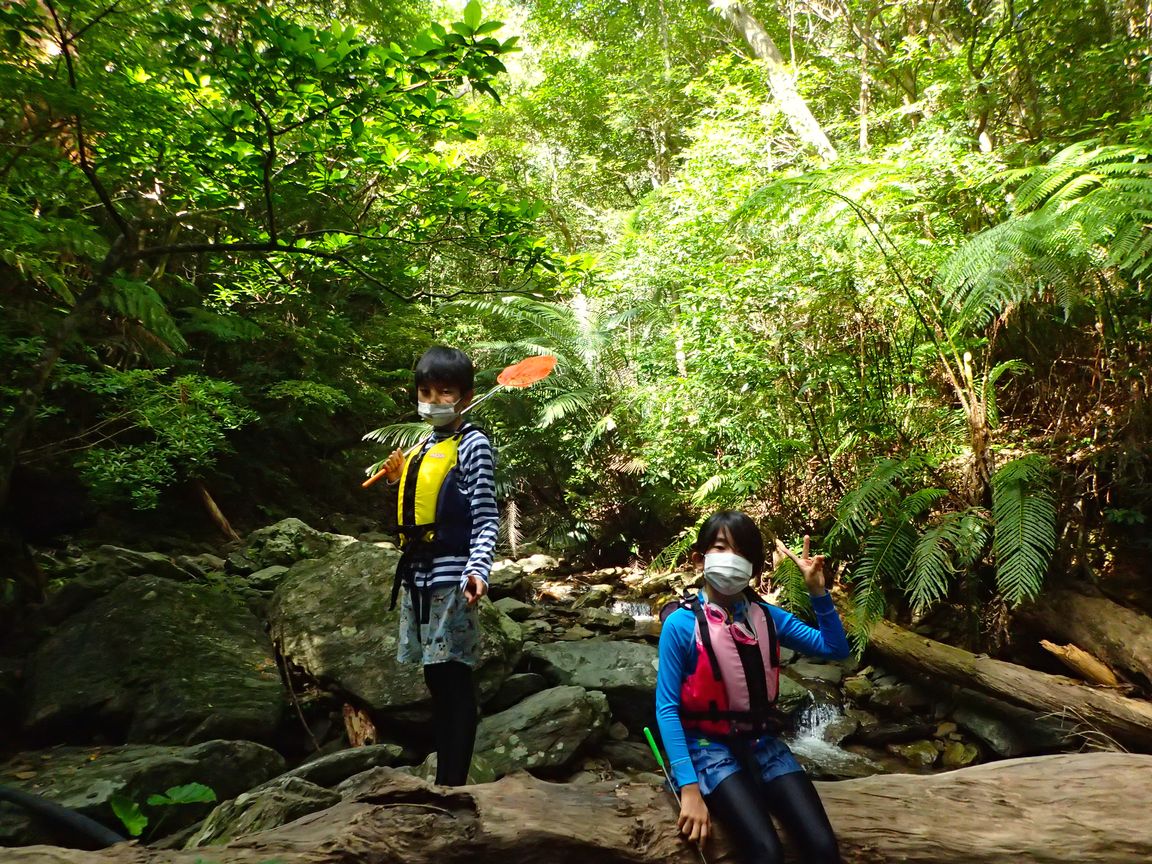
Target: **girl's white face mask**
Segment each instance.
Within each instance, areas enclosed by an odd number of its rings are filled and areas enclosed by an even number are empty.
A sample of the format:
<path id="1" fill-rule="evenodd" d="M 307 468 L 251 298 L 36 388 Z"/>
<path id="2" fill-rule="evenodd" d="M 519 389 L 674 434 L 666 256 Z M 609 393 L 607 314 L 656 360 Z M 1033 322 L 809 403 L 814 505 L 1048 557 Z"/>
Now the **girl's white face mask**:
<path id="1" fill-rule="evenodd" d="M 704 555 L 703 576 L 720 595 L 733 596 L 740 594 L 750 583 L 753 571 L 752 563 L 738 554 L 726 552 L 715 552 Z"/>
<path id="2" fill-rule="evenodd" d="M 434 427 L 442 427 L 450 424 L 457 418 L 456 404 L 448 404 L 417 402 L 418 412 L 420 417 Z"/>

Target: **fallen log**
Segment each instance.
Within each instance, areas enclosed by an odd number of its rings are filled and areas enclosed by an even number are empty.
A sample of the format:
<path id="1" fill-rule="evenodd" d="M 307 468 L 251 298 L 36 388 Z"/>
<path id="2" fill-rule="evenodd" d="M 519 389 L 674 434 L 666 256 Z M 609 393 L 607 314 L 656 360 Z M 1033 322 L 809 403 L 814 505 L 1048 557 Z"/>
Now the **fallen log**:
<path id="1" fill-rule="evenodd" d="M 1064 717 L 1082 726 L 1086 739 L 1098 742 L 1101 734 L 1131 750 L 1152 751 L 1152 702 L 1128 698 L 1114 691 L 1092 687 L 1067 677 L 1048 674 L 960 649 L 905 630 L 886 621 L 879 621 L 870 633 L 869 648 L 894 665 L 995 696 L 1001 700 L 1037 711 Z"/>
<path id="2" fill-rule="evenodd" d="M 1016 611 L 1015 616 L 1039 635 L 1073 643 L 1090 653 L 1134 683 L 1146 687 L 1152 684 L 1152 618 L 1101 596 L 1090 596 L 1066 589 L 1054 589 L 1043 592 L 1033 603 Z"/>
<path id="3" fill-rule="evenodd" d="M 447 789 L 386 769 L 376 769 L 349 800 L 276 829 L 253 834 L 225 845 L 178 852 L 128 844 L 96 853 L 42 846 L 3 850 L 4 864 L 269 864 L 529 864 L 698 864 L 697 853 L 678 838 L 668 795 L 658 787 L 636 784 L 554 784 L 516 773 L 496 783 Z M 934 776 L 886 775 L 817 785 L 841 842 L 845 864 L 1066 864 L 1116 864 L 1152 860 L 1152 823 L 1138 814 L 1152 812 L 1152 756 L 1112 753 L 1086 753 L 1007 760 Z M 722 836 L 707 845 L 708 864 L 723 864 L 734 860 Z"/>

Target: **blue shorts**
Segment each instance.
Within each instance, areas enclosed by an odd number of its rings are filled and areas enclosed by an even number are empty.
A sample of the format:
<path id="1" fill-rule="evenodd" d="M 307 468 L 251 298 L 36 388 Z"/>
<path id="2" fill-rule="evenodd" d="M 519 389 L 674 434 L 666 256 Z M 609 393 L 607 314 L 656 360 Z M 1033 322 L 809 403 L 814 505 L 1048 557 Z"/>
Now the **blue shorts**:
<path id="1" fill-rule="evenodd" d="M 702 795 L 708 795 L 725 779 L 743 768 L 726 743 L 693 734 L 687 729 L 685 733 L 690 757 L 697 774 L 699 789 Z M 764 736 L 752 742 L 751 755 L 759 770 L 761 781 L 767 782 L 789 773 L 802 772 L 802 768 L 784 742 L 774 736 Z"/>

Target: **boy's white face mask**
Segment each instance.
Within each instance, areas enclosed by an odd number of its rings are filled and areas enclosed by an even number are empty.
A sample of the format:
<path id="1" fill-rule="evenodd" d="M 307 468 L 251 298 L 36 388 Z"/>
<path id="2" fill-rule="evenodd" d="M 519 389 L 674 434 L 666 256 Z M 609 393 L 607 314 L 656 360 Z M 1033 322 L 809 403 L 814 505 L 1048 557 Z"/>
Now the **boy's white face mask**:
<path id="1" fill-rule="evenodd" d="M 418 413 L 420 417 L 434 427 L 441 427 L 451 424 L 457 417 L 456 407 L 455 403 L 449 404 L 418 402 Z"/>
<path id="2" fill-rule="evenodd" d="M 716 591 L 725 596 L 734 596 L 740 594 L 750 583 L 753 567 L 751 562 L 739 555 L 727 552 L 715 552 L 704 555 L 703 575 Z"/>

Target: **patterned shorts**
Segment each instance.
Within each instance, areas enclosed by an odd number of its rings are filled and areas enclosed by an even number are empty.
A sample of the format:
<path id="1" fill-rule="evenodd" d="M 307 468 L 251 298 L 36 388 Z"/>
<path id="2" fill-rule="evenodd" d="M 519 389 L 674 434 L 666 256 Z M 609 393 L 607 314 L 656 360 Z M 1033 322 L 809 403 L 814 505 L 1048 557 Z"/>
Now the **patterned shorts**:
<path id="1" fill-rule="evenodd" d="M 480 631 L 476 607 L 469 607 L 462 587 L 444 586 L 423 594 L 421 604 L 428 604 L 427 623 L 418 623 L 407 587 L 402 591 L 400 602 L 401 609 L 397 658 L 401 663 L 421 663 L 425 665 L 454 661 L 474 666 L 478 663 Z"/>
<path id="2" fill-rule="evenodd" d="M 743 768 L 728 746 L 721 741 L 693 735 L 689 730 L 685 732 L 690 758 L 697 773 L 700 794 L 708 795 L 725 779 Z M 785 743 L 772 736 L 763 736 L 755 741 L 751 748 L 751 758 L 755 762 L 762 781 L 767 782 L 785 774 L 803 771 L 801 767 Z"/>

